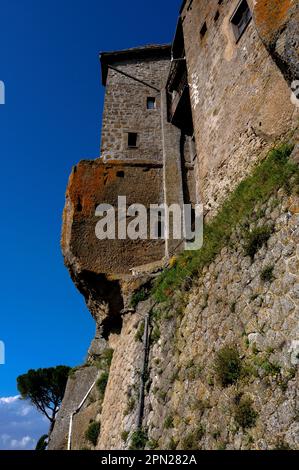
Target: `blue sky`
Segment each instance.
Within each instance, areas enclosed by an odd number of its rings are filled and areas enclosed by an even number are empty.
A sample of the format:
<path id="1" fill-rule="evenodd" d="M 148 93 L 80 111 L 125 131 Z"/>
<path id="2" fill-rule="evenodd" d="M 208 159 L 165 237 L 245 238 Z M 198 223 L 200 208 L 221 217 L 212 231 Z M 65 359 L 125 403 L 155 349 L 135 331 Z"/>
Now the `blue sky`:
<path id="1" fill-rule="evenodd" d="M 1 210 L 1 228 L 0 232 L 1 262 L 0 277 L 1 295 L 0 340 L 6 344 L 6 365 L 0 365 L 0 397 L 13 397 L 17 394 L 15 377 L 31 368 L 46 367 L 60 364 L 75 365 L 83 362 L 94 331 L 94 324 L 81 296 L 75 289 L 64 266 L 60 248 L 61 217 L 67 180 L 72 166 L 82 158 L 95 158 L 99 156 L 101 116 L 103 101 L 98 55 L 100 51 L 119 49 L 150 43 L 164 43 L 172 41 L 181 0 L 152 0 L 147 2 L 114 0 L 0 0 L 1 25 L 0 32 L 0 80 L 6 84 L 6 104 L 0 106 Z M 3 402 L 0 411 L 0 434 L 9 420 L 4 413 L 10 404 L 20 408 L 20 401 L 9 403 Z M 26 436 L 33 439 L 31 433 L 11 438 L 19 442 Z M 26 440 L 26 448 L 34 443 Z M 35 420 L 40 431 L 40 419 Z"/>
<path id="2" fill-rule="evenodd" d="M 47 433 L 49 426 L 47 419 L 39 414 L 31 405 L 28 401 L 20 400 L 19 396 L 11 396 L 13 397 L 0 398 L 0 450 L 29 450 L 35 447 L 38 439 L 45 433 Z"/>

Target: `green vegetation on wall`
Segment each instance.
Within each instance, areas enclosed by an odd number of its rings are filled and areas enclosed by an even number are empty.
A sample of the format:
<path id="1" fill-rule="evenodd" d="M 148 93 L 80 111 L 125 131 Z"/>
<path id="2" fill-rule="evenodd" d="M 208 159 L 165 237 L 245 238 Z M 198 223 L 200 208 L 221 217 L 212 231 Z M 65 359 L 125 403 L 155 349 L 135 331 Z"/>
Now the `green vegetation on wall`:
<path id="1" fill-rule="evenodd" d="M 90 423 L 85 433 L 85 438 L 94 446 L 96 446 L 99 434 L 100 434 L 100 430 L 101 426 L 99 422 L 93 422 L 91 423 Z"/>
<path id="2" fill-rule="evenodd" d="M 282 187 L 286 189 L 288 193 L 294 190 L 294 185 L 298 191 L 299 175 L 299 170 L 297 165 L 288 161 L 293 149 L 293 144 L 283 144 L 270 151 L 266 159 L 255 168 L 252 174 L 242 181 L 235 190 L 228 198 L 218 213 L 210 222 L 205 224 L 203 246 L 200 250 L 191 252 L 186 251 L 179 256 L 171 268 L 164 271 L 157 279 L 153 291 L 154 298 L 160 302 L 170 302 L 175 292 L 180 290 L 187 279 L 192 278 L 201 271 L 203 267 L 210 264 L 223 247 L 229 244 L 231 236 L 236 226 L 251 216 L 258 205 L 265 203 L 273 193 Z M 244 234 L 247 241 L 244 254 L 253 258 L 255 254 L 267 241 L 271 234 L 272 228 L 267 226 L 255 229 Z M 296 182 L 291 183 L 293 175 Z"/>

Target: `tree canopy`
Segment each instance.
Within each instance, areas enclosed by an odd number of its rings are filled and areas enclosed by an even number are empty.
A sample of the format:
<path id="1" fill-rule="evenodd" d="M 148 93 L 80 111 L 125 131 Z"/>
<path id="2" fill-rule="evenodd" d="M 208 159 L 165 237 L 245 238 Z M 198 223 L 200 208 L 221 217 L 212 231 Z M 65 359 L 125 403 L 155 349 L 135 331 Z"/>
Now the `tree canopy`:
<path id="1" fill-rule="evenodd" d="M 22 398 L 25 399 L 29 399 L 35 407 L 47 417 L 51 423 L 51 427 L 53 426 L 57 412 L 63 398 L 69 373 L 71 367 L 65 366 L 56 366 L 58 367 L 42 368 L 35 370 L 31 369 L 26 374 L 20 375 L 17 379 L 17 386 Z"/>

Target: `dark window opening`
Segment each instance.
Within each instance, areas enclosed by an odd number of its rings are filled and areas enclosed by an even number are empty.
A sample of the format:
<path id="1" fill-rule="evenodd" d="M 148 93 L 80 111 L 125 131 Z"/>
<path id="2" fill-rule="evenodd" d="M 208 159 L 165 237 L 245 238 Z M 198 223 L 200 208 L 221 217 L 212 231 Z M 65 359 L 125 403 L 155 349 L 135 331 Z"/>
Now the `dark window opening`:
<path id="1" fill-rule="evenodd" d="M 233 30 L 235 35 L 236 41 L 238 41 L 246 29 L 252 17 L 252 14 L 250 9 L 246 0 L 242 0 L 236 10 L 231 19 L 232 27 L 233 25 Z"/>
<path id="2" fill-rule="evenodd" d="M 128 147 L 132 148 L 136 148 L 137 146 L 137 137 L 138 137 L 137 133 L 128 133 Z"/>
<path id="3" fill-rule="evenodd" d="M 221 5 L 223 2 L 223 0 L 218 0 L 218 4 Z"/>
<path id="4" fill-rule="evenodd" d="M 156 109 L 156 99 L 153 97 L 148 97 L 147 100 L 147 109 L 151 110 Z"/>
<path id="5" fill-rule="evenodd" d="M 117 171 L 116 176 L 120 178 L 124 178 L 125 174 L 124 171 Z"/>
<path id="6" fill-rule="evenodd" d="M 77 212 L 82 212 L 83 209 L 80 197 L 78 197 L 76 208 Z"/>
<path id="7" fill-rule="evenodd" d="M 217 11 L 214 18 L 214 21 L 217 22 L 220 16 L 220 15 L 219 11 Z"/>
<path id="8" fill-rule="evenodd" d="M 207 32 L 207 26 L 206 22 L 205 22 L 202 27 L 200 31 L 200 35 L 202 39 L 206 34 Z"/>
<path id="9" fill-rule="evenodd" d="M 157 224 L 157 235 L 158 239 L 162 239 L 164 235 L 163 232 L 163 225 L 161 220 L 159 220 Z"/>

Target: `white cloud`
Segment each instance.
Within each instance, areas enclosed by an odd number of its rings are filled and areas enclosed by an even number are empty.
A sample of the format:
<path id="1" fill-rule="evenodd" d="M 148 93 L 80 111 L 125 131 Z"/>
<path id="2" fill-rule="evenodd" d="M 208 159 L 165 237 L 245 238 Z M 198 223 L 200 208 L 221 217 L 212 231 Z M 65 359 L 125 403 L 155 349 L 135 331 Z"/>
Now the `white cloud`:
<path id="1" fill-rule="evenodd" d="M 21 410 L 16 413 L 20 416 L 26 417 L 24 416 L 27 416 L 32 410 L 32 406 L 30 405 L 25 405 L 19 409 Z"/>
<path id="2" fill-rule="evenodd" d="M 10 404 L 16 402 L 20 397 L 18 394 L 17 396 L 9 397 L 4 397 L 0 398 L 0 405 L 3 404 Z"/>
<path id="3" fill-rule="evenodd" d="M 36 443 L 40 436 L 47 433 L 49 425 L 48 420 L 41 414 L 26 400 L 21 400 L 19 396 L 14 396 L 10 397 L 0 397 L 0 450 L 30 450 L 35 448 Z"/>
<path id="4" fill-rule="evenodd" d="M 36 444 L 36 440 L 32 438 L 29 436 L 25 436 L 20 439 L 21 440 L 13 439 L 10 442 L 10 444 L 11 448 L 15 449 L 16 448 L 21 448 L 23 449 L 31 445 L 32 443 L 32 445 Z"/>

